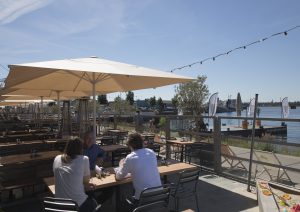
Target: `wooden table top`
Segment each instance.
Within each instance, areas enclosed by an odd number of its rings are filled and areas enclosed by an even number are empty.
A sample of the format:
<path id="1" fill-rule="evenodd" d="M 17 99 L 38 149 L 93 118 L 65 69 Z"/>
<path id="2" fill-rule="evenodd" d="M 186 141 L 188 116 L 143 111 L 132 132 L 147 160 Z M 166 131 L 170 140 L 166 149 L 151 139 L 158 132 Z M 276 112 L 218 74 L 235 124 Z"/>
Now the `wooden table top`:
<path id="1" fill-rule="evenodd" d="M 128 133 L 128 131 L 126 130 L 115 129 L 112 129 L 108 130 L 108 132 L 117 133 Z"/>
<path id="2" fill-rule="evenodd" d="M 1 158 L 1 163 L 3 166 L 11 164 L 17 164 L 29 162 L 42 160 L 53 159 L 58 155 L 63 154 L 59 151 L 47 151 L 43 152 L 37 152 L 38 156 L 34 157 L 31 157 L 31 153 L 24 154 L 20 154 L 5 156 Z"/>
<path id="3" fill-rule="evenodd" d="M 97 137 L 96 141 L 97 140 L 101 140 L 108 139 L 113 139 L 113 137 L 109 135 L 107 136 L 103 136 Z"/>
<path id="4" fill-rule="evenodd" d="M 195 143 L 191 141 L 187 141 L 173 140 L 167 140 L 167 143 L 171 144 L 182 145 L 190 145 Z"/>
<path id="5" fill-rule="evenodd" d="M 21 143 L 11 142 L 6 143 L 2 143 L 1 142 L 0 147 L 10 147 L 17 146 L 28 145 L 37 144 L 41 144 L 45 142 L 41 140 L 36 140 L 34 141 L 21 141 Z"/>
<path id="6" fill-rule="evenodd" d="M 155 133 L 142 133 L 141 136 L 144 137 L 150 137 L 155 136 Z"/>
<path id="7" fill-rule="evenodd" d="M 14 142 L 0 143 L 0 148 L 3 147 L 9 147 L 20 146 L 24 145 L 24 146 L 28 145 L 41 144 L 45 143 L 48 144 L 61 143 L 65 143 L 68 141 L 64 140 L 45 140 L 47 141 L 41 140 L 35 140 L 31 141 L 20 141 L 21 143 Z"/>
<path id="8" fill-rule="evenodd" d="M 106 152 L 113 152 L 119 149 L 129 148 L 126 146 L 118 144 L 113 144 L 115 145 L 104 145 L 99 147 L 104 150 Z"/>
<path id="9" fill-rule="evenodd" d="M 95 189 L 97 189 L 119 185 L 131 182 L 132 180 L 131 178 L 127 178 L 122 180 L 116 180 L 114 171 L 112 167 L 106 169 L 105 170 L 110 172 L 110 175 L 104 178 L 98 179 L 100 178 L 94 177 L 92 177 L 89 182 L 95 185 Z M 196 168 L 196 166 L 190 164 L 184 163 L 174 163 L 176 164 L 171 164 L 167 166 L 159 166 L 158 169 L 161 176 L 177 173 L 184 170 Z M 44 181 L 47 185 L 50 191 L 54 194 L 55 194 L 55 192 L 54 177 L 50 177 L 48 178 L 44 178 Z M 89 188 L 85 190 L 92 190 L 92 188 Z"/>
<path id="10" fill-rule="evenodd" d="M 49 135 L 53 135 L 57 133 L 51 132 L 37 132 L 39 133 L 34 133 L 18 134 L 14 134 L 3 136 L 6 137 L 10 138 L 19 137 L 24 137 L 35 136 L 40 135 L 38 136 Z"/>

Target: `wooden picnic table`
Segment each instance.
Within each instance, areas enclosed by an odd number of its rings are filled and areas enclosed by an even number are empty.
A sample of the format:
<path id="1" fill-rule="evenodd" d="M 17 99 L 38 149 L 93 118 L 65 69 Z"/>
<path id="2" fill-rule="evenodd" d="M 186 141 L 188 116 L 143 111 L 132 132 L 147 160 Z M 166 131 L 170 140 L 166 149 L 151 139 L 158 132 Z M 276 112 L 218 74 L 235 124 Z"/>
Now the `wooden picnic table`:
<path id="1" fill-rule="evenodd" d="M 105 145 L 114 144 L 114 140 L 113 136 L 100 136 L 102 137 L 97 137 L 96 142 L 98 144 Z"/>
<path id="2" fill-rule="evenodd" d="M 56 140 L 46 140 L 48 141 L 41 140 L 21 141 L 17 143 L 15 142 L 1 143 L 0 146 L 0 156 L 5 156 L 10 155 L 21 154 L 30 153 L 31 150 L 36 150 L 39 152 L 54 150 L 58 150 L 62 151 L 65 148 L 66 142 L 65 140 L 58 140 L 54 139 Z"/>
<path id="3" fill-rule="evenodd" d="M 34 140 L 32 141 L 28 141 L 24 142 L 24 141 L 20 143 L 13 142 L 1 143 L 0 144 L 0 148 L 3 147 L 11 147 L 26 146 L 36 144 L 40 144 L 45 142 L 41 140 Z"/>
<path id="4" fill-rule="evenodd" d="M 113 144 L 115 145 L 106 145 L 99 147 L 102 149 L 106 152 L 108 153 L 113 152 L 120 149 L 129 148 L 126 146 L 118 144 Z"/>
<path id="5" fill-rule="evenodd" d="M 108 129 L 108 133 L 112 136 L 113 136 L 113 137 L 115 141 L 115 143 L 118 142 L 120 142 L 121 139 L 123 143 L 124 137 L 126 137 L 128 135 L 128 131 L 127 130 L 115 129 L 110 129 L 109 131 Z"/>
<path id="6" fill-rule="evenodd" d="M 37 161 L 54 159 L 57 155 L 61 154 L 61 152 L 59 151 L 46 151 L 44 152 L 37 152 L 37 156 L 34 157 L 33 158 L 31 153 L 23 154 L 12 155 L 1 157 L 1 164 L 2 166 L 6 166 L 14 164 L 20 164 L 32 162 L 37 162 Z"/>
<path id="7" fill-rule="evenodd" d="M 155 136 L 155 134 L 153 133 L 142 133 L 141 136 L 146 140 L 148 140 L 150 138 L 154 138 Z"/>
<path id="8" fill-rule="evenodd" d="M 0 142 L 17 142 L 17 140 L 23 141 L 38 140 L 53 138 L 57 137 L 56 136 L 56 133 L 49 132 L 47 133 L 35 133 L 21 134 L 17 134 L 2 136 L 0 136 Z"/>
<path id="9" fill-rule="evenodd" d="M 95 187 L 93 188 L 87 188 L 86 190 L 88 191 L 95 190 L 108 187 L 115 186 L 132 182 L 132 180 L 130 177 L 122 180 L 116 180 L 115 175 L 115 173 L 113 167 L 109 167 L 111 168 L 104 169 L 110 173 L 110 175 L 100 179 L 96 177 L 92 177 L 89 182 L 95 185 Z M 184 170 L 196 168 L 196 166 L 194 165 L 189 164 L 185 163 L 175 163 L 165 166 L 159 166 L 158 169 L 161 176 L 164 176 L 172 174 L 177 173 Z M 54 194 L 55 194 L 55 192 L 54 177 L 50 177 L 48 178 L 44 178 L 44 181 L 47 185 L 50 191 Z"/>
<path id="10" fill-rule="evenodd" d="M 195 143 L 191 141 L 187 141 L 173 140 L 166 140 L 167 147 L 167 151 L 170 152 L 170 145 L 177 146 L 181 148 L 180 153 L 181 151 L 180 160 L 182 163 L 183 161 L 183 157 L 185 149 L 186 146 L 194 144 Z"/>
<path id="11" fill-rule="evenodd" d="M 128 133 L 128 131 L 126 130 L 115 129 L 111 129 L 107 131 L 110 133 L 115 134 L 125 133 Z"/>

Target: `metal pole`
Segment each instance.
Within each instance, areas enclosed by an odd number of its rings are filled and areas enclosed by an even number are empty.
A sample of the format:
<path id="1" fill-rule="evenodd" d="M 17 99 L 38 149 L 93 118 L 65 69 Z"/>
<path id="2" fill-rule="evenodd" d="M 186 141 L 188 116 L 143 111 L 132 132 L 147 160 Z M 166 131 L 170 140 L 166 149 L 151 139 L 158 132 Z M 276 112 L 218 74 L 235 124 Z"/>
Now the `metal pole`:
<path id="1" fill-rule="evenodd" d="M 41 112 L 41 118 L 40 127 L 42 127 L 43 123 L 43 113 L 44 115 L 43 110 L 43 96 L 39 97 L 41 98 L 41 109 L 40 114 Z"/>
<path id="2" fill-rule="evenodd" d="M 221 119 L 217 117 L 214 117 L 213 120 L 213 127 L 214 125 L 213 131 L 214 149 L 214 156 L 215 154 L 214 161 L 214 171 L 217 173 L 221 173 L 221 138 Z"/>
<path id="3" fill-rule="evenodd" d="M 93 80 L 92 84 L 93 88 L 93 134 L 94 140 L 96 143 L 96 95 L 95 97 L 96 93 L 95 88 L 96 83 L 96 79 L 94 71 L 92 75 L 93 76 Z"/>
<path id="4" fill-rule="evenodd" d="M 60 132 L 60 91 L 56 91 L 57 95 L 57 99 L 58 111 L 58 135 Z"/>
<path id="5" fill-rule="evenodd" d="M 249 192 L 251 191 L 250 187 L 251 175 L 252 166 L 253 152 L 254 141 L 255 133 L 256 114 L 257 108 L 258 94 L 256 94 L 255 97 L 254 115 L 253 119 L 252 128 L 252 130 L 251 144 L 250 153 L 250 158 L 249 167 L 248 182 L 247 191 Z"/>

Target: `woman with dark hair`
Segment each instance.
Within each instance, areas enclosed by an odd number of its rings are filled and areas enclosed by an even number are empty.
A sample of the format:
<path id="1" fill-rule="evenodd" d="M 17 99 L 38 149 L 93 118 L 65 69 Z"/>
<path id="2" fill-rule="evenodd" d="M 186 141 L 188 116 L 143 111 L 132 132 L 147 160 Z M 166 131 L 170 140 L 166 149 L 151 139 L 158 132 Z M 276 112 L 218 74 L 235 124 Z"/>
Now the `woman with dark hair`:
<path id="1" fill-rule="evenodd" d="M 69 141 L 67 144 L 63 154 L 56 156 L 53 164 L 53 168 L 55 180 L 55 197 L 60 198 L 68 198 L 73 200 L 77 203 L 80 208 L 80 211 L 86 211 L 84 212 L 93 211 L 97 206 L 96 201 L 92 198 L 88 197 L 85 193 L 84 186 L 89 184 L 90 177 L 89 160 L 87 156 L 82 156 L 83 150 L 83 145 L 82 141 L 78 138 Z"/>

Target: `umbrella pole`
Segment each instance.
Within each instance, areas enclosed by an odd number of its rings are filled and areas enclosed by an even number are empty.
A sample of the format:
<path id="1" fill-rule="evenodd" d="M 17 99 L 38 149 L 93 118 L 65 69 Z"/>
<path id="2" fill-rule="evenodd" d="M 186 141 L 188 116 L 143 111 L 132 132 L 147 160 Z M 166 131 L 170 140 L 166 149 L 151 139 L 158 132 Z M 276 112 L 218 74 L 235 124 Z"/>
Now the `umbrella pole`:
<path id="1" fill-rule="evenodd" d="M 254 116 L 253 118 L 252 131 L 251 143 L 250 154 L 249 170 L 248 177 L 248 184 L 247 191 L 249 192 L 251 191 L 250 187 L 251 175 L 252 166 L 253 154 L 254 141 L 255 133 L 256 114 L 257 107 L 258 95 L 257 93 L 255 96 Z"/>
<path id="2" fill-rule="evenodd" d="M 41 98 L 41 109 L 40 114 L 41 112 L 40 116 L 41 114 L 41 120 L 40 127 L 42 127 L 43 121 L 43 96 L 39 97 Z"/>
<path id="3" fill-rule="evenodd" d="M 58 111 L 58 135 L 60 132 L 60 91 L 56 91 L 57 95 L 57 99 Z"/>
<path id="4" fill-rule="evenodd" d="M 93 71 L 93 83 L 92 81 L 93 89 L 93 135 L 95 143 L 96 141 L 96 101 L 95 94 L 96 96 L 95 87 L 96 81 L 95 77 L 95 73 Z"/>

